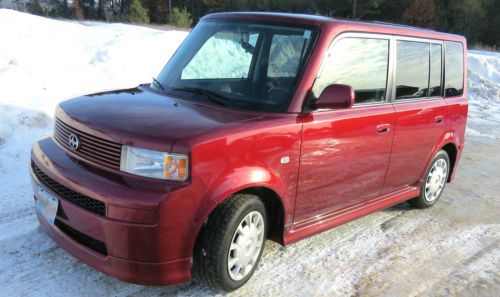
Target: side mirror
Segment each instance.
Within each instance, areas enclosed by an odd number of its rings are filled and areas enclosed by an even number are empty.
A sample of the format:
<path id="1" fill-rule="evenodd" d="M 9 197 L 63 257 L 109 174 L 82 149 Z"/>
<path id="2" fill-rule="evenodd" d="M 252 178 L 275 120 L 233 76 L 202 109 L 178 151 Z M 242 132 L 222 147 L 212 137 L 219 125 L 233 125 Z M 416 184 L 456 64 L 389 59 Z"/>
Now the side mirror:
<path id="1" fill-rule="evenodd" d="M 317 100 L 314 105 L 316 109 L 324 108 L 328 109 L 345 108 L 351 108 L 355 101 L 355 95 L 354 90 L 352 86 L 340 84 L 333 84 L 326 87 L 323 91 L 320 96 Z"/>

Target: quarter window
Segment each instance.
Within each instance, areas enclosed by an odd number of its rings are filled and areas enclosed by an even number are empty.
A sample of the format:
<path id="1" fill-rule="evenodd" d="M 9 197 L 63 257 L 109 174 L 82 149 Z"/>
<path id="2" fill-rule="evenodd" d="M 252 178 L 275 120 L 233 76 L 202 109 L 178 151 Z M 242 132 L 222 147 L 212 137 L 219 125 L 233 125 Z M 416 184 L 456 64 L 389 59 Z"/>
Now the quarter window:
<path id="1" fill-rule="evenodd" d="M 319 98 L 320 94 L 328 85 L 335 84 L 344 84 L 352 86 L 355 92 L 355 97 L 356 103 L 380 102 L 386 100 L 386 90 L 388 67 L 389 40 L 384 39 L 362 38 L 344 38 L 333 44 L 328 53 L 319 76 L 315 82 L 312 90 L 315 98 Z"/>
<path id="2" fill-rule="evenodd" d="M 397 56 L 396 79 L 396 100 L 414 98 L 427 97 L 429 80 L 429 43 L 416 42 L 410 41 L 397 41 Z"/>
<path id="3" fill-rule="evenodd" d="M 445 42 L 445 93 L 446 97 L 460 96 L 463 94 L 464 74 L 464 64 L 463 47 L 461 43 L 457 42 Z"/>

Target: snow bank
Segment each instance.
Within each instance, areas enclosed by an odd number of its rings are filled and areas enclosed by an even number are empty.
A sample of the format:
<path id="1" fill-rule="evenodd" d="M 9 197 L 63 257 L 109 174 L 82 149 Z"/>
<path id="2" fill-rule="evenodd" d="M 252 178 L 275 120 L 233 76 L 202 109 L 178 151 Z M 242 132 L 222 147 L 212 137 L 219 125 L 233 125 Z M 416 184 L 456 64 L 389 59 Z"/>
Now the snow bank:
<path id="1" fill-rule="evenodd" d="M 468 83 L 469 109 L 468 126 L 466 132 L 467 137 L 479 137 L 485 140 L 492 139 L 496 139 L 495 134 L 500 131 L 500 53 L 479 51 L 469 51 L 468 60 Z M 473 124 L 475 129 L 471 128 Z"/>
<path id="2" fill-rule="evenodd" d="M 500 53 L 479 51 L 469 51 L 468 62 L 468 88 L 471 116 L 473 120 L 478 120 L 479 118 L 500 121 Z"/>
<path id="3" fill-rule="evenodd" d="M 188 33 L 179 31 L 163 31 L 122 24 L 109 24 L 90 22 L 78 23 L 53 20 L 11 10 L 0 9 L 0 120 L 0 173 L 3 179 L 26 182 L 28 177 L 25 169 L 29 160 L 29 152 L 31 145 L 40 133 L 51 130 L 53 112 L 57 103 L 68 98 L 83 94 L 109 89 L 133 87 L 141 83 L 150 82 L 152 76 L 156 76 Z"/>
<path id="4" fill-rule="evenodd" d="M 85 93 L 109 89 L 135 86 L 141 83 L 148 82 L 158 73 L 187 33 L 174 31 L 167 32 L 122 24 L 76 23 L 57 21 L 9 10 L 1 9 L 0 14 L 0 39 L 2 43 L 0 50 L 0 100 L 3 122 L 8 124 L 0 126 L 0 138 L 6 139 L 20 118 L 33 117 L 44 118 L 37 114 L 41 112 L 51 117 L 55 106 L 61 100 Z M 51 121 L 39 121 L 38 126 L 45 126 Z"/>

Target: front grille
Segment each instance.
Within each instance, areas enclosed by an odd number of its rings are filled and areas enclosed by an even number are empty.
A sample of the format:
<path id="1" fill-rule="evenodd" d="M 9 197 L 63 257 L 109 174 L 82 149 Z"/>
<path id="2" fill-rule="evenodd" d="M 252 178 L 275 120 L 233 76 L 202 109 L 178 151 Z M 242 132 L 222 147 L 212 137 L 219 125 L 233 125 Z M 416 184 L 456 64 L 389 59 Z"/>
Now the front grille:
<path id="1" fill-rule="evenodd" d="M 79 243 L 103 255 L 107 256 L 108 254 L 106 246 L 104 243 L 81 232 L 67 225 L 57 218 L 54 223 L 61 231 L 74 240 Z"/>
<path id="2" fill-rule="evenodd" d="M 32 167 L 35 174 L 40 181 L 47 187 L 55 193 L 64 199 L 77 205 L 98 215 L 105 216 L 105 203 L 101 201 L 94 199 L 76 192 L 60 184 L 48 176 L 33 163 L 32 162 Z"/>
<path id="3" fill-rule="evenodd" d="M 58 143 L 75 154 L 83 158 L 101 165 L 115 169 L 120 169 L 121 144 L 103 139 L 78 130 L 68 125 L 56 118 L 54 132 L 54 137 Z M 73 134 L 79 138 L 79 147 L 76 149 L 72 149 L 69 144 L 69 137 Z"/>

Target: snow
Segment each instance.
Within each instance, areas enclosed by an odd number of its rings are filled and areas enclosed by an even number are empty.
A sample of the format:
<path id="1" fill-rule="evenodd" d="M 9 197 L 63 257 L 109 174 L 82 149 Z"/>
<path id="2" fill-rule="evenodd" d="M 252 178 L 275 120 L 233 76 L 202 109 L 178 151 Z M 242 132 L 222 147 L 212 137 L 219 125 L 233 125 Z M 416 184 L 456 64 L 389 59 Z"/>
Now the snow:
<path id="1" fill-rule="evenodd" d="M 500 53 L 494 52 L 474 51 L 470 50 L 468 54 L 468 72 L 469 116 L 469 124 L 482 124 L 474 129 L 469 126 L 466 131 L 466 136 L 474 136 L 492 139 L 498 138 L 492 132 L 500 132 Z"/>
<path id="2" fill-rule="evenodd" d="M 283 249 L 272 243 L 267 244 L 262 263 L 248 284 L 233 295 L 285 295 L 289 296 L 320 295 L 384 295 L 389 296 L 412 295 L 477 295 L 480 291 L 484 295 L 499 289 L 500 245 L 498 216 L 500 187 L 496 182 L 484 183 L 480 181 L 500 178 L 497 150 L 500 140 L 500 53 L 468 51 L 470 114 L 466 148 L 457 181 L 450 185 L 440 203 L 429 210 L 417 211 L 401 205 L 371 215 L 307 239 Z M 191 296 L 217 295 L 217 293 L 195 282 L 167 288 L 152 288 L 127 284 L 102 274 L 77 261 L 54 243 L 38 226 L 35 216 L 28 170 L 30 147 L 40 135 L 51 131 L 54 109 L 57 103 L 80 94 L 112 89 L 132 87 L 152 80 L 188 33 L 179 31 L 163 31 L 122 24 L 82 23 L 53 20 L 0 8 L 0 289 L 0 295 L 9 296 L 25 295 L 78 296 L 180 295 Z"/>
<path id="3" fill-rule="evenodd" d="M 468 60 L 468 71 L 469 101 L 473 117 L 479 117 L 494 118 L 500 121 L 500 53 L 475 51 L 469 51 Z"/>

